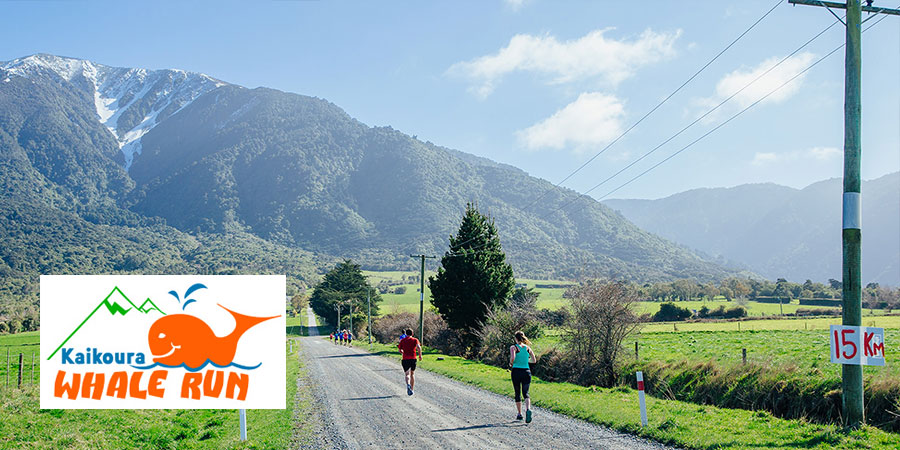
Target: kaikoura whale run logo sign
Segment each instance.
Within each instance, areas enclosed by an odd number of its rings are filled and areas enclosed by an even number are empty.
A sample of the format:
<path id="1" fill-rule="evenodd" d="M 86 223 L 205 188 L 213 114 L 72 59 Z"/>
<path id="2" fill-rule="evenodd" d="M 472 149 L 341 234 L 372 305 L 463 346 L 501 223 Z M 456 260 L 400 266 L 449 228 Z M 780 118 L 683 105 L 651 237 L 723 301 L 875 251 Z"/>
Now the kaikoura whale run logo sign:
<path id="1" fill-rule="evenodd" d="M 41 408 L 66 409 L 280 409 L 285 407 L 285 276 L 88 275 L 41 276 Z"/>

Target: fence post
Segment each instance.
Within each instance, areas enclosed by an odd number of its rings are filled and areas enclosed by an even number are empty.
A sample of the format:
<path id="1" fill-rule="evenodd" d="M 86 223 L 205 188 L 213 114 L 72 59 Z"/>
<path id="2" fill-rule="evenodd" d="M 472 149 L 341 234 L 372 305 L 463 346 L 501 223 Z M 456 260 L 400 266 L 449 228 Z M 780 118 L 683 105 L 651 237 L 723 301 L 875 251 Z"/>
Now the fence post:
<path id="1" fill-rule="evenodd" d="M 22 374 L 23 368 L 23 353 L 19 352 L 18 365 L 18 369 L 17 388 L 21 388 L 22 380 L 23 372 Z"/>
<path id="2" fill-rule="evenodd" d="M 643 376 L 641 371 L 636 372 L 639 401 L 641 418 L 642 427 L 646 427 L 648 422 L 647 421 L 647 416 L 645 399 L 644 386 Z"/>
<path id="3" fill-rule="evenodd" d="M 638 341 L 635 341 L 635 359 L 638 360 L 639 360 L 639 346 Z"/>
<path id="4" fill-rule="evenodd" d="M 10 362 L 9 347 L 7 347 L 6 364 L 6 385 L 8 388 L 9 384 Z"/>
<path id="5" fill-rule="evenodd" d="M 747 352 L 746 348 L 742 348 L 742 362 L 745 366 L 747 362 Z"/>

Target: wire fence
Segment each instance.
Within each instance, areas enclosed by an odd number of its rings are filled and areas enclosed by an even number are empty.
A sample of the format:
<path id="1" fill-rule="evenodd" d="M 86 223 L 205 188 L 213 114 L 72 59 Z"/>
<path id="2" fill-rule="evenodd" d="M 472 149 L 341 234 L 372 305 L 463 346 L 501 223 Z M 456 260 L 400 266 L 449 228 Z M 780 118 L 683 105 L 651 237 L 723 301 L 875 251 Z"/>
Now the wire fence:
<path id="1" fill-rule="evenodd" d="M 40 355 L 38 344 L 26 344 L 22 345 L 0 347 L 0 383 L 6 387 L 20 387 L 24 385 L 32 385 L 39 382 L 40 364 L 39 360 Z"/>

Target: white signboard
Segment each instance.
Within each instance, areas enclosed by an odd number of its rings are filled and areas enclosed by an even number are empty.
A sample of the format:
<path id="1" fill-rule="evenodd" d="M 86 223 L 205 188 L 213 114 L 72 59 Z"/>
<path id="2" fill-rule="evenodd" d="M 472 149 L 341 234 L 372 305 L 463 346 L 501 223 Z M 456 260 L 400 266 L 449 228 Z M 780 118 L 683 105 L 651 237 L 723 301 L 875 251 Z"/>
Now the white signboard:
<path id="1" fill-rule="evenodd" d="M 40 408 L 45 409 L 281 409 L 285 407 L 285 276 L 117 275 L 71 276 L 40 276 L 41 339 Z"/>
<path id="2" fill-rule="evenodd" d="M 883 328 L 831 325 L 830 329 L 831 353 L 831 362 L 840 364 L 885 366 L 884 351 L 884 333 Z"/>

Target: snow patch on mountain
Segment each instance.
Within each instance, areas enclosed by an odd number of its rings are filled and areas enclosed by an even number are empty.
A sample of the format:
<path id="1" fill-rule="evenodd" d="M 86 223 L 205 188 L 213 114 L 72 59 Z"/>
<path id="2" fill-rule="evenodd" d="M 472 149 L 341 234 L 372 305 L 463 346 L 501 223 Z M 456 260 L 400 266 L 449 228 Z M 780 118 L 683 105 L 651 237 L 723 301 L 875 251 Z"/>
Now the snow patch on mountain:
<path id="1" fill-rule="evenodd" d="M 4 82 L 9 82 L 9 74 L 24 77 L 58 77 L 81 88 L 91 89 L 98 120 L 111 132 L 118 142 L 124 157 L 126 171 L 141 150 L 141 138 L 158 124 L 187 106 L 202 94 L 227 84 L 206 75 L 174 69 L 156 70 L 111 67 L 85 60 L 44 54 L 39 54 L 0 63 L 0 68 L 5 69 L 8 75 Z"/>

